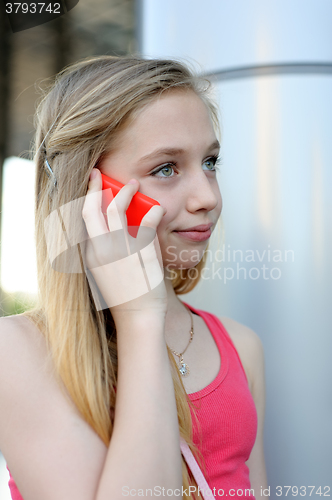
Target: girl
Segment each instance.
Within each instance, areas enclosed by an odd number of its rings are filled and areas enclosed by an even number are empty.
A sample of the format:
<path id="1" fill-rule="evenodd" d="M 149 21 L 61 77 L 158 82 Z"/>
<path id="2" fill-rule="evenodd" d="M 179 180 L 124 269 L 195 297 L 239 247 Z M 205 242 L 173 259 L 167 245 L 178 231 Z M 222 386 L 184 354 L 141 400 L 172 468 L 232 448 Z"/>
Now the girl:
<path id="1" fill-rule="evenodd" d="M 209 98 L 207 82 L 195 76 L 179 62 L 105 56 L 84 60 L 64 70 L 43 99 L 36 113 L 36 232 L 39 292 L 38 306 L 24 314 L 0 319 L 0 446 L 12 475 L 10 486 L 14 500 L 102 500 L 138 496 L 199 497 L 197 484 L 181 453 L 180 443 L 186 442 L 200 464 L 213 496 L 259 496 L 266 483 L 263 449 L 264 386 L 262 345 L 254 332 L 232 320 L 218 317 L 184 304 L 177 296 L 193 289 L 204 266 L 204 253 L 223 206 L 216 176 L 219 148 L 217 110 Z M 144 216 L 136 239 L 132 236 L 124 214 L 137 190 L 159 202 Z M 103 213 L 101 172 L 125 185 Z"/>

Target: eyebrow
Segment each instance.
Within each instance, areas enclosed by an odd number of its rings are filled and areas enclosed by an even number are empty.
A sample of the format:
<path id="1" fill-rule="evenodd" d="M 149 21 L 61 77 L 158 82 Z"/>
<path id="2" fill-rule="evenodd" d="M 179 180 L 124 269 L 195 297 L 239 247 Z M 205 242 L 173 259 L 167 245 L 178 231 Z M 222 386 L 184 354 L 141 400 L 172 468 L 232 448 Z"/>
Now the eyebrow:
<path id="1" fill-rule="evenodd" d="M 161 148 L 156 150 L 151 153 L 140 158 L 139 163 L 142 163 L 148 160 L 150 160 L 158 157 L 161 155 L 165 155 L 172 156 L 184 154 L 185 150 L 180 148 Z M 218 140 L 216 140 L 207 148 L 207 152 L 208 151 L 216 149 L 220 149 L 220 144 Z"/>

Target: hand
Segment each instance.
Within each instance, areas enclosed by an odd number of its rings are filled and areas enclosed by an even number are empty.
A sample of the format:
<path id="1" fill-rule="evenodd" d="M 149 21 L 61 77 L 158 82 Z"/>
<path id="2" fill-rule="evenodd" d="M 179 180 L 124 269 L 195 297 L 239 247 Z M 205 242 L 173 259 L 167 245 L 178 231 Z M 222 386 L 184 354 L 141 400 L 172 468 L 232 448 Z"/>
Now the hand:
<path id="1" fill-rule="evenodd" d="M 164 214 L 164 209 L 160 206 L 153 206 L 143 218 L 136 239 L 129 234 L 126 217 L 126 211 L 134 195 L 138 191 L 139 182 L 133 179 L 123 187 L 113 199 L 107 209 L 107 216 L 108 228 L 101 210 L 102 192 L 102 181 L 99 169 L 93 169 L 90 180 L 82 212 L 89 238 L 86 248 L 86 266 L 90 271 L 105 303 L 98 302 L 96 294 L 94 296 L 98 310 L 109 307 L 116 323 L 125 315 L 135 315 L 149 312 L 153 312 L 165 316 L 167 308 L 167 295 L 164 281 L 162 260 L 156 230 Z"/>

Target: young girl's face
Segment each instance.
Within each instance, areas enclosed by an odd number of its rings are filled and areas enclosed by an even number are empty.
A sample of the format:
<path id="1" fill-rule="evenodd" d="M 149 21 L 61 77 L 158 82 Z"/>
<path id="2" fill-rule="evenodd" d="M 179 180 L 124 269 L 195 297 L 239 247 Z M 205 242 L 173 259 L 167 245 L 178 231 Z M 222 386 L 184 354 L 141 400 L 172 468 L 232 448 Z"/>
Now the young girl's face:
<path id="1" fill-rule="evenodd" d="M 208 242 L 211 232 L 214 228 L 221 212 L 222 200 L 216 177 L 215 162 L 220 149 L 208 110 L 203 101 L 192 91 L 171 91 L 154 100 L 140 111 L 136 118 L 120 133 L 116 149 L 98 165 L 102 173 L 125 184 L 134 177 L 141 184 L 138 191 L 158 201 L 167 211 L 158 227 L 157 232 L 165 268 L 193 268 L 201 259 Z"/>

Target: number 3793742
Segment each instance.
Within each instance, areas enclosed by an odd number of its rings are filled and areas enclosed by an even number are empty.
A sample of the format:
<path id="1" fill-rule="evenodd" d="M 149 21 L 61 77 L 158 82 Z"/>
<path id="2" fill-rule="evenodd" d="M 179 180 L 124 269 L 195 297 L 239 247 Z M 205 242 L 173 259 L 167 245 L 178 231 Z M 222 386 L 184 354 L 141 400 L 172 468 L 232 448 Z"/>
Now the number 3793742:
<path id="1" fill-rule="evenodd" d="M 51 14 L 61 14 L 61 4 L 59 3 L 48 2 L 44 3 L 40 2 L 36 3 L 32 3 L 10 2 L 6 2 L 6 14 L 16 14 L 20 13 L 27 14 L 27 13 L 32 14 L 39 14 L 47 12 Z"/>
<path id="2" fill-rule="evenodd" d="M 276 496 L 320 496 L 329 497 L 331 496 L 330 491 L 331 490 L 330 486 L 318 486 L 320 487 L 312 486 L 299 486 L 301 487 L 293 486 L 276 486 Z"/>

